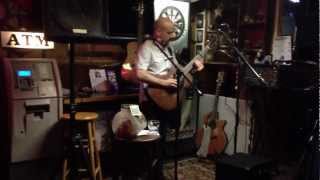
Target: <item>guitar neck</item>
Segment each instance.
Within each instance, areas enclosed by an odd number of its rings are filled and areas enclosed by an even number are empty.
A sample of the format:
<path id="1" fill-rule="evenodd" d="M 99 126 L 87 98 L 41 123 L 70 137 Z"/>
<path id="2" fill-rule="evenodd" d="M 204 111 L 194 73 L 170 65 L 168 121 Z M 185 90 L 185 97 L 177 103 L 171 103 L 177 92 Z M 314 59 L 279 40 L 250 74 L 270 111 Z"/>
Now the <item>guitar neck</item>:
<path id="1" fill-rule="evenodd" d="M 143 0 L 139 0 L 138 3 L 138 27 L 137 25 L 138 29 L 137 40 L 139 45 L 142 44 L 143 40 L 144 29 L 143 24 L 144 22 L 143 21 L 144 7 Z"/>
<path id="2" fill-rule="evenodd" d="M 193 67 L 193 64 L 195 60 L 199 59 L 203 59 L 204 57 L 204 56 L 210 48 L 212 46 L 213 42 L 212 41 L 208 43 L 205 48 L 202 52 L 201 54 L 197 54 L 188 64 L 181 69 L 181 73 L 182 72 L 185 74 L 189 73 Z"/>
<path id="3" fill-rule="evenodd" d="M 196 55 L 184 68 L 183 66 L 182 72 L 185 74 L 189 73 L 193 67 L 193 64 L 195 60 L 203 58 L 203 55 Z"/>
<path id="4" fill-rule="evenodd" d="M 218 107 L 219 103 L 219 97 L 221 85 L 223 80 L 224 72 L 222 71 L 223 72 L 218 72 L 217 77 L 218 75 L 217 80 L 217 84 L 215 92 L 215 98 L 213 106 L 212 114 L 209 119 L 208 122 L 208 123 L 210 127 L 214 127 L 216 120 L 219 119 Z"/>
<path id="5" fill-rule="evenodd" d="M 213 108 L 214 107 L 212 111 L 212 115 L 210 117 L 208 121 L 209 126 L 212 127 L 215 125 L 215 120 L 218 119 L 219 119 L 218 106 L 219 102 L 218 104 L 219 100 L 219 96 L 220 95 L 216 94 L 214 104 Z"/>

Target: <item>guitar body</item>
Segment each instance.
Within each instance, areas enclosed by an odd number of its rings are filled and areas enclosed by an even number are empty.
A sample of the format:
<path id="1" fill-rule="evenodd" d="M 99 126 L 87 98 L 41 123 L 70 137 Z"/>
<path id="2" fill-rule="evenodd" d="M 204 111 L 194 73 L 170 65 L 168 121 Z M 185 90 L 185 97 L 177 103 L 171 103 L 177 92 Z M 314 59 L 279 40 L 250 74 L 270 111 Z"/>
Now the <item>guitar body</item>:
<path id="1" fill-rule="evenodd" d="M 147 88 L 147 92 L 150 98 L 162 109 L 167 111 L 174 110 L 177 106 L 177 89 L 175 88 L 167 88 L 156 86 L 152 86 L 152 85 Z M 179 89 L 179 102 L 181 102 L 181 101 L 185 95 L 185 88 L 190 87 L 190 83 L 189 83 L 186 81 L 181 81 L 180 84 L 181 87 Z M 170 77 L 172 78 L 174 76 L 169 74 L 167 75 L 156 75 L 157 77 L 162 79 L 166 79 Z M 192 77 L 190 77 L 190 74 L 186 74 L 186 76 L 190 79 L 192 79 Z"/>
<path id="2" fill-rule="evenodd" d="M 121 78 L 127 81 L 135 83 L 138 83 L 138 80 L 136 76 L 135 61 L 137 58 L 138 43 L 134 41 L 127 43 L 127 55 L 125 60 L 123 63 L 121 70 Z"/>
<path id="3" fill-rule="evenodd" d="M 208 147 L 208 155 L 214 155 L 219 154 L 223 152 L 226 146 L 227 142 L 227 137 L 224 131 L 224 128 L 226 124 L 226 121 L 224 120 L 216 120 L 216 127 L 211 130 L 210 137 L 210 141 Z M 196 137 L 196 144 L 199 148 L 201 144 L 204 134 L 204 128 L 200 128 L 197 132 Z M 212 114 L 210 113 L 204 117 L 204 122 L 208 122 L 209 116 Z M 207 124 L 204 125 L 207 126 Z"/>
<path id="4" fill-rule="evenodd" d="M 166 89 L 153 87 L 149 87 L 147 91 L 147 92 L 152 100 L 160 107 L 164 110 L 169 111 L 175 109 L 177 106 L 177 96 L 176 89 Z"/>
<path id="5" fill-rule="evenodd" d="M 175 89 L 167 89 L 160 87 L 148 87 L 147 91 L 150 97 L 158 106 L 164 110 L 168 110 L 167 111 L 175 109 L 177 106 L 177 90 Z M 209 41 L 202 53 L 202 55 L 196 55 L 188 64 L 183 67 L 181 67 L 178 63 L 177 67 L 179 71 L 180 72 L 184 75 L 180 77 L 186 77 L 190 80 L 189 81 L 181 79 L 181 87 L 179 90 L 179 101 L 181 101 L 184 96 L 185 91 L 183 90 L 187 87 L 190 87 L 192 82 L 192 76 L 190 73 L 194 65 L 195 60 L 203 59 L 203 57 L 209 49 L 213 45 L 213 41 Z M 161 76 L 157 76 L 160 78 L 165 78 L 172 77 L 173 74 L 167 74 L 169 75 Z"/>
<path id="6" fill-rule="evenodd" d="M 224 131 L 224 127 L 225 127 L 227 121 L 219 119 L 218 106 L 220 88 L 224 78 L 224 72 L 222 71 L 223 72 L 218 72 L 217 78 L 216 82 L 217 82 L 215 95 L 214 107 L 212 111 L 204 116 L 203 121 L 204 126 L 200 129 L 197 132 L 195 142 L 199 149 L 197 154 L 200 156 L 205 157 L 208 155 L 214 155 L 219 154 L 223 152 L 226 146 L 227 142 L 227 137 Z"/>

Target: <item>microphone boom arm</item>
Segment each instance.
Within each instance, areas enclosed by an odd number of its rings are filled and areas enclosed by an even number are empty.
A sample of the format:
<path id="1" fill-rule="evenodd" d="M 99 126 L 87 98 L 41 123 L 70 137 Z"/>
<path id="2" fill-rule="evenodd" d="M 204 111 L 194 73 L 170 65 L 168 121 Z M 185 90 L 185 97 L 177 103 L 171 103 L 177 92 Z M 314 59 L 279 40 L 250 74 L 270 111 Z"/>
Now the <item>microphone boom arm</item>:
<path id="1" fill-rule="evenodd" d="M 234 44 L 231 39 L 225 32 L 220 29 L 218 29 L 218 33 L 219 32 L 224 36 L 227 41 L 232 47 L 237 54 L 238 54 L 241 60 L 250 70 L 256 77 L 264 86 L 267 86 L 267 84 L 263 77 L 257 73 L 253 67 L 252 67 L 248 61 L 243 55 L 240 51 Z"/>

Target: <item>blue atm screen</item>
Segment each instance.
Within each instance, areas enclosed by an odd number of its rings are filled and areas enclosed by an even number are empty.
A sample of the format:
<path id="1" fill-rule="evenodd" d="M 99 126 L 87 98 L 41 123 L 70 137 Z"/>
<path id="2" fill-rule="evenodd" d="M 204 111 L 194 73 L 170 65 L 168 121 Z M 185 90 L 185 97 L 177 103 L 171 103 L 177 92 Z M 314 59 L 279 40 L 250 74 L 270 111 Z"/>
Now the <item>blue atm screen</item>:
<path id="1" fill-rule="evenodd" d="M 17 73 L 18 77 L 31 77 L 32 73 L 32 71 L 30 70 L 18 70 Z"/>

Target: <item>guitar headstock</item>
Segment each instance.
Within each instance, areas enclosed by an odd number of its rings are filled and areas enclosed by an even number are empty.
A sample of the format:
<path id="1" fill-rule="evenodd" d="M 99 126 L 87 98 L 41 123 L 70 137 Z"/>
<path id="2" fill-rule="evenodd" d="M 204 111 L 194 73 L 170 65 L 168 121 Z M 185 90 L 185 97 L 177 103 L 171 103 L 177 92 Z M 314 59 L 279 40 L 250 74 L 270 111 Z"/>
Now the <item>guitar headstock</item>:
<path id="1" fill-rule="evenodd" d="M 224 73 L 226 72 L 222 71 L 220 71 L 217 73 L 216 86 L 216 95 L 218 95 L 222 84 L 224 80 Z"/>
<path id="2" fill-rule="evenodd" d="M 205 43 L 206 45 L 204 50 L 204 54 L 206 54 L 209 49 L 211 49 L 216 50 L 219 44 L 219 37 L 218 33 L 214 32 L 212 32 L 209 39 L 208 40 L 207 39 Z"/>
<path id="3" fill-rule="evenodd" d="M 216 82 L 218 83 L 222 83 L 224 78 L 224 71 L 219 71 L 217 74 L 217 78 Z"/>
<path id="4" fill-rule="evenodd" d="M 143 0 L 138 0 L 138 8 L 137 9 L 139 17 L 142 18 L 144 13 L 144 4 Z"/>

